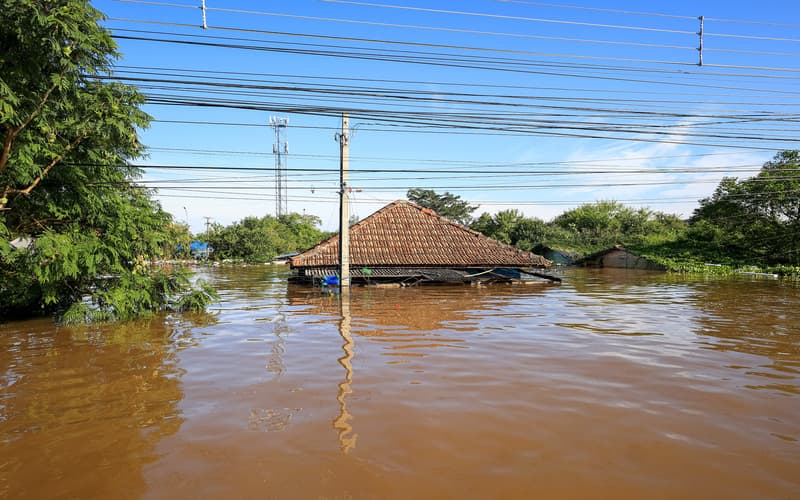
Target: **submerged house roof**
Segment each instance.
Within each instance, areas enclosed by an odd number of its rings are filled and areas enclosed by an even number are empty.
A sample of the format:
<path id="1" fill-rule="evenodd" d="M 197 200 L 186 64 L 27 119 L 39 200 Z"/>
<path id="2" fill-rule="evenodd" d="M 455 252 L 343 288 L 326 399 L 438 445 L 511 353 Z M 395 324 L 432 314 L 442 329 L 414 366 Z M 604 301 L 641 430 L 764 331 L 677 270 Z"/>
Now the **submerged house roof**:
<path id="1" fill-rule="evenodd" d="M 575 265 L 586 267 L 615 268 L 650 270 L 657 270 L 662 271 L 667 269 L 664 266 L 644 257 L 634 254 L 630 250 L 618 245 L 613 247 L 596 252 L 574 262 Z"/>
<path id="2" fill-rule="evenodd" d="M 571 265 L 580 257 L 578 253 L 573 251 L 567 250 L 556 249 L 546 246 L 538 247 L 535 249 L 540 252 L 547 259 L 558 265 Z"/>
<path id="3" fill-rule="evenodd" d="M 503 267 L 514 268 L 549 267 L 551 263 L 543 257 L 497 241 L 438 215 L 433 211 L 404 200 L 397 200 L 350 227 L 350 263 L 352 267 L 391 267 L 448 268 Z M 291 268 L 306 268 L 339 266 L 339 236 L 335 235 L 310 249 L 291 258 Z"/>

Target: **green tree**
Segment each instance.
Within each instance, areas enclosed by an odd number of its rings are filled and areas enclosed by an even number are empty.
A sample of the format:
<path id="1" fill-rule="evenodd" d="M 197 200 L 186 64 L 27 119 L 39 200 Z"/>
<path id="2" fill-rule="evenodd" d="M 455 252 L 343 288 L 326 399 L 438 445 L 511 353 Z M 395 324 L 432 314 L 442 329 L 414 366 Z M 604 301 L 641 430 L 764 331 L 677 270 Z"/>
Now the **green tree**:
<path id="1" fill-rule="evenodd" d="M 407 190 L 407 199 L 419 205 L 432 210 L 438 214 L 448 219 L 458 223 L 468 225 L 472 219 L 472 213 L 479 207 L 470 204 L 459 196 L 446 192 L 443 194 L 439 194 L 432 190 L 417 188 Z"/>
<path id="2" fill-rule="evenodd" d="M 103 16 L 84 0 L 6 0 L 0 12 L 0 139 L 0 317 L 61 312 L 66 320 L 125 320 L 167 308 L 203 307 L 212 297 L 207 289 L 191 292 L 185 274 L 148 267 L 148 262 L 161 256 L 168 242 L 171 217 L 133 182 L 141 173 L 127 162 L 144 154 L 136 130 L 147 126 L 149 117 L 139 109 L 145 99 L 134 88 L 106 80 L 117 53 L 111 35 L 97 24 Z M 36 241 L 29 250 L 13 249 L 9 240 L 22 236 Z"/>
<path id="3" fill-rule="evenodd" d="M 182 259 L 188 259 L 190 256 L 190 251 L 191 243 L 193 239 L 189 227 L 186 223 L 172 221 L 166 226 L 167 238 L 162 248 L 162 254 L 166 256 L 176 257 Z"/>
<path id="4" fill-rule="evenodd" d="M 275 218 L 269 215 L 262 217 L 247 217 L 228 226 L 214 225 L 208 234 L 202 236 L 214 249 L 212 257 L 219 260 L 227 259 L 240 260 L 252 263 L 270 262 L 276 255 L 301 251 L 311 247 L 328 235 L 317 228 L 322 221 L 316 216 L 292 213 Z"/>
<path id="5" fill-rule="evenodd" d="M 724 255 L 736 261 L 752 260 L 758 263 L 800 265 L 800 151 L 782 151 L 763 166 L 757 175 L 748 179 L 724 178 L 710 197 L 701 200 L 690 221 L 691 225 L 689 234 L 700 251 L 713 255 Z"/>
<path id="6" fill-rule="evenodd" d="M 525 250 L 530 250 L 535 246 L 542 243 L 546 239 L 549 232 L 547 225 L 544 221 L 536 218 L 527 218 L 515 208 L 498 212 L 494 215 L 484 213 L 471 224 L 471 228 L 499 241 L 513 245 Z"/>
<path id="7" fill-rule="evenodd" d="M 586 204 L 564 212 L 552 221 L 553 226 L 562 229 L 568 234 L 569 241 L 560 242 L 566 246 L 586 252 L 593 251 L 619 244 L 633 245 L 641 243 L 649 236 L 662 230 L 655 221 L 670 219 L 664 214 L 657 214 L 646 208 L 634 209 L 612 200 L 602 200 L 594 203 Z"/>

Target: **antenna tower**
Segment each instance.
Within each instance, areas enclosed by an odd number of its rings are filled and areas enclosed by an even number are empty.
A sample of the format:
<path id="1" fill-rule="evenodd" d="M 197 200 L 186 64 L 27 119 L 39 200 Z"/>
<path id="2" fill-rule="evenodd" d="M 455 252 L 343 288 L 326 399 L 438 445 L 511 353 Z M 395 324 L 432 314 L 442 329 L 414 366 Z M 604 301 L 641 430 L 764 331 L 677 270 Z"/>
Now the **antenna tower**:
<path id="1" fill-rule="evenodd" d="M 279 217 L 289 212 L 287 208 L 288 203 L 287 186 L 288 182 L 286 169 L 288 161 L 288 144 L 286 140 L 286 128 L 290 119 L 283 117 L 276 117 L 274 116 L 270 118 L 270 125 L 274 129 L 275 139 L 273 146 L 273 152 L 275 160 L 275 180 L 276 216 Z"/>

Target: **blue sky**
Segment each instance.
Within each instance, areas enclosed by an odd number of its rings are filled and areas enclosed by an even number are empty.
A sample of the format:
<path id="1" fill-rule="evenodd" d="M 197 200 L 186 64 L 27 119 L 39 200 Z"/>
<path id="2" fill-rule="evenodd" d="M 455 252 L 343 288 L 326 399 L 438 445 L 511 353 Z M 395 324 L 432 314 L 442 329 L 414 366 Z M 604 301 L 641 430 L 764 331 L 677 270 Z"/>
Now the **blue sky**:
<path id="1" fill-rule="evenodd" d="M 578 204 L 607 198 L 687 216 L 724 175 L 750 176 L 778 150 L 796 147 L 800 131 L 800 37 L 796 37 L 800 7 L 796 2 L 684 1 L 649 3 L 626 1 L 585 2 L 364 0 L 206 1 L 207 29 L 203 30 L 200 0 L 138 1 L 99 0 L 92 3 L 109 17 L 105 24 L 117 38 L 122 55 L 116 75 L 140 86 L 152 98 L 173 104 L 147 104 L 146 109 L 156 120 L 141 138 L 151 149 L 146 165 L 221 167 L 213 170 L 148 168 L 144 181 L 157 188 L 162 205 L 197 233 L 208 216 L 225 225 L 249 215 L 275 214 L 271 116 L 288 117 L 288 209 L 320 216 L 326 229 L 336 229 L 338 208 L 337 111 L 353 109 L 351 148 L 352 210 L 362 218 L 416 186 L 452 192 L 480 206 L 476 214 L 512 208 L 546 220 Z M 252 109 L 175 105 L 175 100 L 246 105 Z M 699 19 L 703 15 L 703 66 L 698 68 Z M 458 128 L 440 127 L 455 116 L 461 121 Z"/>

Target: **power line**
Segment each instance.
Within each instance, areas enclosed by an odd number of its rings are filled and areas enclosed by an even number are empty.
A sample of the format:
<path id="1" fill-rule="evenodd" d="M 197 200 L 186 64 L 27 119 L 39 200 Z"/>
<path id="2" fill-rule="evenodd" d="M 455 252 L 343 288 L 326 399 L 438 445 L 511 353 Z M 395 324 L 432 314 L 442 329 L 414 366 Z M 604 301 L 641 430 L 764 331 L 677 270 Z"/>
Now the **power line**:
<path id="1" fill-rule="evenodd" d="M 748 146 L 739 143 L 735 144 L 715 143 L 641 137 L 622 137 L 585 132 L 551 132 L 544 130 L 534 130 L 500 126 L 492 127 L 471 126 L 466 124 L 449 126 L 441 124 L 436 124 L 421 126 L 416 122 L 417 126 L 412 128 L 372 129 L 362 128 L 361 130 L 398 133 L 462 135 L 501 136 L 515 135 L 520 136 L 531 136 L 573 138 L 584 138 L 614 140 L 649 143 L 676 144 L 687 146 L 696 146 L 726 148 L 753 151 L 770 151 L 775 152 L 787 149 L 787 147 L 770 147 Z M 334 116 L 342 109 L 332 108 L 314 110 L 295 106 L 275 105 L 256 105 L 251 103 L 221 102 L 208 102 L 171 99 L 163 100 L 150 98 L 148 102 L 156 104 L 254 110 L 284 113 L 294 113 L 318 116 Z M 379 120 L 382 125 L 389 127 L 409 127 L 414 123 L 412 118 L 407 120 L 382 118 L 373 116 L 367 119 Z M 609 133 L 620 132 L 610 129 L 604 131 Z M 368 117 L 360 116 L 361 120 Z"/>
<path id="2" fill-rule="evenodd" d="M 279 91 L 279 96 L 285 96 L 282 92 L 310 94 L 316 97 L 329 95 L 338 98 L 344 96 L 368 99 L 372 103 L 376 98 L 388 102 L 399 100 L 403 102 L 460 104 L 486 106 L 577 111 L 593 113 L 612 113 L 629 114 L 637 116 L 651 116 L 685 118 L 696 118 L 769 119 L 772 115 L 764 113 L 760 116 L 724 115 L 719 112 L 711 114 L 641 110 L 633 108 L 599 108 L 586 105 L 578 106 L 570 106 L 551 104 L 533 104 L 543 101 L 593 103 L 593 99 L 565 98 L 556 98 L 540 96 L 484 94 L 447 92 L 433 92 L 405 89 L 340 89 L 320 88 L 285 85 L 265 85 L 196 80 L 173 80 L 165 78 L 155 78 L 108 76 L 97 75 L 91 77 L 97 79 L 114 79 L 126 82 L 160 82 L 170 85 L 152 88 L 165 90 L 193 91 L 192 86 L 217 89 L 230 89 L 246 95 L 258 96 L 262 93 L 243 92 L 247 90 L 272 90 Z M 623 102 L 638 104 L 645 104 L 649 101 L 615 100 L 599 100 L 600 104 Z M 791 119 L 800 120 L 800 114 L 778 114 L 773 118 L 786 120 Z M 750 110 L 729 110 L 729 112 L 753 112 Z M 499 100 L 478 100 L 481 98 L 497 99 Z M 653 109 L 652 100 L 651 104 L 648 109 Z"/>
<path id="3" fill-rule="evenodd" d="M 578 10 L 596 12 L 612 13 L 617 14 L 645 16 L 671 18 L 689 20 L 696 20 L 697 16 L 678 15 L 662 13 L 638 11 L 581 6 L 547 3 L 519 0 L 493 0 L 497 2 L 536 6 L 541 7 Z"/>
<path id="4" fill-rule="evenodd" d="M 263 124 L 256 123 L 234 122 L 221 122 L 197 120 L 179 120 L 155 119 L 151 123 L 180 124 L 210 126 L 263 127 Z M 367 127 L 359 127 L 359 131 L 372 132 L 383 132 L 414 133 L 418 131 L 416 128 L 399 130 L 394 128 L 378 128 L 366 126 Z M 336 130 L 336 127 L 316 126 L 301 126 L 293 125 L 292 128 L 312 130 Z M 786 132 L 786 129 L 771 129 L 752 127 L 748 130 L 763 130 L 767 131 L 774 130 Z M 771 151 L 778 148 L 766 148 L 753 147 L 752 151 Z M 154 150 L 175 151 L 179 151 L 181 148 L 150 148 Z M 220 154 L 212 150 L 208 150 L 204 153 L 201 151 L 194 151 L 198 154 Z M 246 155 L 245 152 L 225 150 L 230 154 L 241 155 Z M 271 156 L 271 153 L 249 152 L 255 155 L 266 154 Z M 479 133 L 478 132 L 462 132 L 471 136 Z M 738 153 L 713 153 L 716 154 L 740 154 Z M 484 135 L 507 135 L 505 134 L 492 134 L 488 133 Z M 452 132 L 455 134 L 461 134 L 461 132 Z M 748 149 L 745 147 L 738 149 Z M 430 132 L 433 133 L 441 133 L 439 132 Z"/>
<path id="5" fill-rule="evenodd" d="M 207 10 L 285 18 L 351 24 L 396 28 L 456 33 L 476 35 L 483 35 L 524 39 L 538 39 L 569 42 L 654 48 L 667 49 L 688 50 L 695 51 L 695 47 L 676 45 L 598 39 L 586 39 L 556 36 L 502 32 L 434 26 L 405 24 L 360 20 L 344 18 L 336 18 L 269 12 L 222 8 L 207 8 Z"/>
<path id="6" fill-rule="evenodd" d="M 627 10 L 567 5 L 519 0 L 493 0 L 497 2 L 527 5 L 551 8 L 567 9 L 611 13 L 627 15 L 659 17 L 690 20 L 697 20 L 699 16 L 680 15 L 646 11 L 633 11 Z M 796 29 L 800 29 L 800 24 L 783 23 L 779 22 L 736 19 L 722 18 L 703 16 L 706 21 L 725 23 L 732 23 L 778 27 L 782 27 Z"/>
<path id="7" fill-rule="evenodd" d="M 625 25 L 617 25 L 565 20 L 559 20 L 518 16 L 510 16 L 499 14 L 484 13 L 464 11 L 456 11 L 441 9 L 434 9 L 409 6 L 393 5 L 347 0 L 320 0 L 325 2 L 352 5 L 382 8 L 447 14 L 524 21 L 543 23 L 550 23 L 593 27 L 655 32 L 694 35 L 698 34 L 692 31 Z M 800 42 L 800 39 L 792 38 L 775 37 L 703 32 L 707 36 L 712 36 L 772 41 L 793 42 Z"/>
<path id="8" fill-rule="evenodd" d="M 112 75 L 86 75 L 87 78 L 114 79 L 130 82 L 157 82 L 170 84 L 210 86 L 237 89 L 249 89 L 294 91 L 318 94 L 330 93 L 334 95 L 347 95 L 373 98 L 382 96 L 388 98 L 398 95 L 462 97 L 506 99 L 514 101 L 537 100 L 535 101 L 622 103 L 634 105 L 646 105 L 650 108 L 658 104 L 699 104 L 694 100 L 621 98 L 603 97 L 570 97 L 536 94 L 521 94 L 474 92 L 439 91 L 392 87 L 349 86 L 344 89 L 340 86 L 328 84 L 321 85 L 302 81 L 261 80 L 257 79 L 210 77 L 205 75 L 196 77 L 191 69 L 171 72 L 118 70 Z M 709 101 L 704 94 L 703 105 L 734 105 L 771 107 L 778 106 L 783 108 L 797 103 L 773 102 L 753 102 Z M 494 102 L 474 101 L 473 104 L 495 104 Z M 185 79 L 175 80 L 166 77 L 179 77 Z M 184 87 L 162 87 L 166 88 L 186 88 Z M 149 78 L 137 75 L 147 75 Z M 138 76 L 124 76 L 131 74 Z"/>
<path id="9" fill-rule="evenodd" d="M 500 3 L 527 5 L 550 8 L 577 10 L 627 15 L 678 19 L 694 21 L 698 19 L 697 15 L 692 16 L 648 11 L 638 11 L 548 3 L 519 0 L 493 0 Z M 796 29 L 800 29 L 800 24 L 757 20 L 724 18 L 708 16 L 703 16 L 706 21 L 733 24 L 755 25 Z M 198 6 L 163 2 L 140 0 L 114 0 L 121 3 L 131 3 L 147 5 L 182 8 L 196 10 Z M 339 3 L 355 5 L 404 9 L 409 11 L 408 7 L 389 5 L 376 5 L 359 2 L 349 2 L 334 0 L 321 0 L 331 3 Z M 236 9 L 205 7 L 209 11 L 216 11 L 249 14 L 258 14 L 262 12 Z M 471 13 L 457 11 L 449 12 L 467 15 L 494 16 L 493 14 Z M 648 27 L 641 27 L 622 25 L 618 29 L 640 29 L 649 31 Z M 543 21 L 551 22 L 573 24 L 570 20 L 547 19 Z M 678 34 L 696 35 L 693 31 L 677 30 Z M 508 16 L 514 20 L 520 20 L 527 21 L 527 18 L 516 18 Z M 597 25 L 596 27 L 616 27 L 613 25 Z M 444 10 L 438 13 L 448 13 Z M 533 20 L 540 21 L 535 18 Z"/>
<path id="10" fill-rule="evenodd" d="M 629 157 L 601 158 L 586 160 L 554 161 L 520 162 L 489 162 L 473 160 L 458 160 L 439 158 L 411 158 L 376 156 L 350 156 L 350 160 L 373 160 L 378 161 L 407 162 L 468 165 L 485 166 L 499 166 L 503 167 L 514 166 L 538 166 L 551 165 L 556 166 L 593 164 L 607 162 L 643 161 L 659 159 L 671 159 L 737 155 L 742 154 L 737 152 L 718 152 L 714 153 L 693 153 L 674 155 L 639 156 Z M 228 150 L 216 150 L 185 148 L 149 147 L 148 150 L 186 152 L 194 152 L 228 154 L 266 155 L 271 157 L 272 153 L 252 151 Z M 338 155 L 302 154 L 293 154 L 294 157 L 303 158 L 338 159 Z M 238 125 L 238 123 L 222 122 L 185 121 L 181 119 L 180 123 L 203 124 L 211 124 L 224 123 L 230 125 Z M 318 127 L 325 129 L 337 130 L 335 127 Z M 296 125 L 292 125 L 288 128 L 296 128 Z M 605 167 L 609 165 L 599 165 Z M 252 124 L 257 126 L 261 124 Z"/>
<path id="11" fill-rule="evenodd" d="M 431 43 L 340 36 L 316 34 L 272 31 L 220 26 L 208 26 L 208 29 L 289 37 L 298 37 L 377 44 L 396 45 L 441 49 L 457 49 L 457 50 L 532 56 L 561 57 L 577 59 L 631 62 L 672 65 L 695 67 L 695 63 L 673 61 L 572 54 L 539 52 L 516 49 L 507 49 Z M 294 42 L 286 42 L 271 40 L 272 44 L 325 47 L 331 47 L 350 50 L 375 51 L 379 49 L 326 44 L 322 45 Z M 183 27 L 194 27 L 189 24 L 130 19 L 110 17 L 108 19 L 114 21 Z M 433 54 L 444 55 L 448 54 L 403 50 L 388 50 L 384 49 L 384 53 L 390 52 L 396 54 Z M 173 35 L 188 37 L 202 37 L 222 39 L 237 40 L 236 37 L 214 37 L 199 35 L 173 33 Z M 524 60 L 508 58 L 500 59 L 495 57 L 496 63 L 521 64 Z M 449 54 L 450 58 L 472 58 L 472 56 Z M 261 40 L 237 38 L 242 41 L 250 41 L 265 42 Z M 751 74 L 750 77 L 775 77 L 768 75 L 761 75 Z M 643 69 L 625 68 L 620 70 L 637 71 L 643 71 Z M 116 38 L 138 39 L 130 37 L 115 35 Z M 136 31 L 132 30 L 117 29 L 114 31 Z M 651 73 L 659 70 L 650 69 Z M 389 61 L 387 53 L 385 60 Z M 393 55 L 399 59 L 399 55 Z M 542 60 L 537 63 L 542 64 Z"/>
<path id="12" fill-rule="evenodd" d="M 71 162 L 64 162 L 64 166 L 83 167 L 102 167 L 148 169 L 202 170 L 221 171 L 234 171 L 277 172 L 276 167 L 254 166 L 193 165 L 179 164 L 118 164 Z M 503 168 L 510 166 L 535 166 L 547 165 L 561 167 L 571 165 L 581 165 L 587 162 L 577 161 L 573 162 L 540 162 L 500 164 L 485 164 L 479 165 L 487 170 L 465 169 L 442 169 L 435 172 L 453 174 L 462 173 L 511 174 L 515 175 L 524 172 L 519 170 L 499 170 L 486 168 L 492 166 Z M 759 164 L 738 165 L 697 168 L 687 167 L 658 167 L 654 170 L 666 172 L 714 172 L 727 169 L 743 169 L 748 170 L 761 167 Z M 431 173 L 430 168 L 382 168 L 353 168 L 349 170 L 354 173 Z M 648 173 L 654 169 L 638 168 L 634 169 L 622 167 L 612 168 L 605 166 L 599 170 L 581 170 L 567 171 L 566 174 L 573 173 L 609 174 L 616 173 Z M 292 172 L 318 172 L 331 174 L 336 173 L 334 168 L 291 167 L 284 170 Z M 540 174 L 563 174 L 563 169 L 555 172 L 547 170 L 529 170 L 528 172 Z"/>
<path id="13" fill-rule="evenodd" d="M 583 205 L 595 203 L 591 201 L 578 200 L 512 201 L 468 200 L 472 203 L 480 205 L 509 206 L 513 207 L 524 206 L 546 206 L 550 205 L 561 206 Z M 236 196 L 240 193 L 226 193 L 226 196 L 200 196 L 193 194 L 164 194 L 158 193 L 154 196 L 161 198 L 206 199 L 253 201 L 271 201 L 275 198 L 268 195 L 260 196 Z M 665 204 L 695 202 L 699 200 L 693 198 L 674 197 L 676 198 L 613 199 L 618 203 L 636 204 L 651 203 Z M 339 198 L 333 197 L 304 197 L 296 196 L 295 200 L 306 202 L 336 202 Z M 350 203 L 365 204 L 390 203 L 396 199 L 384 198 L 370 198 L 362 200 L 352 199 Z"/>
<path id="14" fill-rule="evenodd" d="M 800 43 L 800 39 L 796 38 L 777 37 L 773 37 L 750 35 L 733 34 L 723 33 L 704 32 L 704 36 L 718 37 L 725 38 L 731 38 L 751 40 L 774 41 L 797 43 Z M 322 0 L 327 1 L 329 0 Z"/>
<path id="15" fill-rule="evenodd" d="M 678 30 L 662 28 L 594 23 L 578 21 L 528 17 L 465 11 L 459 11 L 408 6 L 383 4 L 348 0 L 320 0 L 324 2 L 369 7 L 444 14 L 457 15 L 486 18 L 501 19 L 530 22 L 559 24 L 603 28 L 666 33 L 691 35 L 695 35 L 695 31 Z"/>
<path id="16" fill-rule="evenodd" d="M 631 182 L 590 182 L 579 184 L 538 184 L 534 185 L 484 184 L 477 186 L 435 186 L 436 189 L 480 190 L 507 189 L 540 189 L 570 187 L 657 185 L 707 183 L 718 183 L 719 179 L 674 179 L 670 180 Z M 646 169 L 625 171 L 616 170 L 596 171 L 580 171 L 570 172 L 561 175 L 600 174 L 626 174 L 637 173 L 663 175 L 668 174 L 691 174 L 715 172 L 727 173 L 725 169 L 705 171 L 697 169 L 666 169 L 659 171 Z M 467 174 L 471 175 L 482 174 L 490 175 L 495 179 L 505 176 L 516 178 L 528 175 L 558 175 L 550 171 L 503 171 L 489 170 L 483 171 L 451 169 L 437 171 L 438 174 Z M 126 168 L 152 168 L 227 171 L 277 171 L 273 168 L 263 167 L 222 167 L 200 166 L 158 165 L 125 165 Z M 419 173 L 430 174 L 430 169 L 356 169 L 355 173 Z M 781 176 L 772 176 L 767 178 L 753 177 L 746 180 L 752 183 L 762 183 L 797 180 L 797 175 Z M 192 179 L 138 181 L 139 185 L 190 182 Z M 331 169 L 301 168 L 296 170 L 302 172 L 316 172 L 332 174 Z M 361 186 L 362 189 L 373 190 L 396 190 L 398 187 L 368 186 Z M 229 189 L 264 189 L 251 186 L 230 186 Z M 287 189 L 308 189 L 308 186 L 287 186 Z M 116 182 L 92 183 L 92 185 L 115 184 L 130 184 Z M 97 164 L 72 164 L 72 166 L 97 166 Z M 398 180 L 420 180 L 406 176 Z M 440 177 L 429 177 L 428 180 L 445 180 Z M 179 188 L 180 186 L 167 185 L 160 188 Z M 755 167 L 749 167 L 742 172 L 752 172 Z M 787 169 L 788 173 L 793 173 L 793 169 Z M 251 183 L 252 179 L 241 181 Z M 735 171 L 736 167 L 731 167 L 731 171 Z M 455 178 L 451 175 L 445 179 Z M 336 180 L 331 176 L 331 182 Z M 201 181 L 208 182 L 215 179 Z"/>
<path id="17" fill-rule="evenodd" d="M 649 186 L 686 185 L 693 184 L 719 184 L 719 179 L 694 179 L 690 180 L 674 180 L 630 182 L 576 183 L 546 184 L 531 184 L 527 185 L 513 184 L 465 185 L 444 185 L 422 186 L 426 189 L 464 191 L 544 190 L 570 188 L 596 188 L 619 187 Z M 377 186 L 359 186 L 360 190 L 372 192 L 405 190 L 421 186 L 413 185 L 397 186 Z M 248 186 L 231 186 L 226 184 L 221 186 L 202 186 L 207 189 L 222 189 L 239 191 L 272 189 L 271 186 L 258 187 Z M 170 185 L 143 185 L 137 186 L 146 189 L 161 189 L 184 190 L 198 189 L 197 187 L 168 184 Z M 323 191 L 336 192 L 337 187 L 333 185 L 329 187 L 315 187 L 316 190 Z M 288 190 L 309 190 L 309 186 L 287 186 Z M 111 185 L 120 183 L 92 183 L 87 185 L 94 186 Z M 794 176 L 784 180 L 795 180 Z M 759 179 L 749 179 L 754 181 Z"/>
<path id="18" fill-rule="evenodd" d="M 652 48 L 662 48 L 694 50 L 694 47 L 594 39 L 583 39 L 538 35 L 492 32 L 452 28 L 397 24 L 349 19 L 329 18 L 270 12 L 222 8 L 207 8 L 207 10 L 245 14 L 287 17 L 330 22 L 340 22 L 377 25 L 389 27 L 450 31 L 490 35 L 553 39 L 561 41 L 583 42 L 607 44 L 648 46 Z M 219 29 L 287 36 L 309 36 L 322 38 L 355 40 L 372 43 L 385 43 L 467 50 L 476 50 L 492 52 L 499 52 L 585 59 L 598 59 L 635 62 L 695 66 L 695 63 L 675 61 L 639 59 L 590 55 L 566 54 L 551 54 L 505 49 L 434 44 L 373 39 L 357 39 L 353 37 L 335 37 L 328 35 L 316 35 L 269 31 L 228 27 L 215 26 L 211 29 Z M 375 7 L 476 16 L 483 16 L 542 22 L 549 22 L 634 30 L 659 31 L 696 35 L 694 31 L 670 30 L 648 27 L 621 25 L 612 25 L 563 20 L 556 20 L 448 10 L 339 0 L 323 0 L 328 2 Z M 707 67 L 746 69 L 775 72 L 800 72 L 800 69 L 770 66 L 756 66 L 713 64 L 703 64 Z M 766 40 L 788 42 L 800 42 L 800 39 L 775 37 L 761 37 L 754 35 L 746 35 L 703 32 L 709 36 Z M 146 23 L 188 27 L 196 27 L 191 24 L 162 22 L 116 18 L 109 18 L 117 21 Z M 158 2 L 143 2 L 139 0 L 117 0 L 135 3 L 144 3 L 149 5 L 182 6 L 174 4 L 165 4 Z M 774 56 L 796 56 L 792 54 L 774 52 Z M 738 49 L 724 49 L 732 53 Z M 203 28 L 208 28 L 204 21 Z"/>
<path id="19" fill-rule="evenodd" d="M 800 95 L 800 92 L 766 88 L 736 87 L 726 85 L 639 79 L 626 77 L 547 71 L 532 68 L 550 67 L 575 69 L 589 71 L 623 71 L 679 74 L 683 77 L 690 76 L 745 77 L 773 79 L 787 79 L 796 77 L 779 75 L 714 73 L 710 75 L 684 71 L 675 72 L 661 69 L 619 66 L 596 66 L 574 63 L 556 63 L 526 59 L 512 58 L 485 57 L 436 52 L 397 50 L 377 52 L 373 49 L 328 44 L 324 45 L 294 42 L 268 41 L 247 38 L 214 36 L 153 31 L 116 29 L 116 31 L 155 34 L 184 37 L 192 40 L 123 35 L 115 34 L 113 38 L 153 42 L 271 52 L 400 63 L 515 73 L 591 79 L 620 82 L 641 83 L 686 87 L 731 90 L 792 95 Z M 373 43 L 396 43 L 419 45 L 411 42 L 397 42 L 362 38 L 280 32 L 235 28 L 209 27 L 214 29 L 250 32 L 266 34 L 340 40 L 351 40 Z M 285 47 L 265 45 L 245 45 L 229 41 L 241 41 L 277 44 Z M 466 50 L 484 50 L 466 47 L 437 45 L 441 48 L 460 48 Z M 490 52 L 509 52 L 503 49 L 486 49 Z M 223 40 L 227 42 L 200 41 L 196 39 Z M 543 54 L 553 57 L 564 57 L 564 54 Z M 160 24 L 156 22 L 129 20 L 127 21 Z M 800 72 L 800 69 L 786 68 L 787 71 Z M 293 48 L 289 46 L 313 48 Z M 720 68 L 725 65 L 713 65 Z M 748 67 L 740 66 L 742 70 Z"/>
<path id="20" fill-rule="evenodd" d="M 661 112 L 647 111 L 631 109 L 615 109 L 584 106 L 542 105 L 527 104 L 518 102 L 490 101 L 483 101 L 472 99 L 449 99 L 429 97 L 425 91 L 421 97 L 418 91 L 401 90 L 396 94 L 380 89 L 372 89 L 368 91 L 350 91 L 286 86 L 250 85 L 234 83 L 180 80 L 136 78 L 121 78 L 127 81 L 156 81 L 186 85 L 195 85 L 236 89 L 273 89 L 294 92 L 310 92 L 316 94 L 332 92 L 335 96 L 350 95 L 361 97 L 388 99 L 399 99 L 426 102 L 441 102 L 480 105 L 522 107 L 527 107 L 598 113 L 607 113 L 611 112 L 629 114 L 637 116 L 652 116 L 682 118 L 715 118 L 756 120 L 763 121 L 767 120 L 798 121 L 798 115 L 777 115 L 771 116 L 765 113 L 758 115 L 733 115 Z M 481 97 L 510 98 L 517 100 L 528 100 L 537 99 L 537 96 L 507 96 L 453 93 L 439 93 L 442 95 L 456 97 L 464 96 L 465 98 L 475 96 Z M 171 89 L 189 91 L 189 87 L 164 87 Z M 772 137 L 767 138 L 752 136 L 747 136 L 746 138 L 776 140 Z M 628 126 L 644 126 L 641 124 L 628 124 Z M 693 126 L 690 122 L 681 127 Z M 620 128 L 620 124 L 614 124 L 615 128 Z M 561 124 L 569 123 L 561 120 Z M 777 140 L 795 140 L 793 139 L 781 139 Z M 649 130 L 647 133 L 656 133 Z"/>
<path id="21" fill-rule="evenodd" d="M 151 67 L 143 66 L 115 65 L 115 72 L 133 72 L 128 69 L 146 70 L 144 74 L 169 74 L 170 72 L 251 76 L 259 77 L 259 79 L 245 79 L 245 81 L 264 81 L 263 77 L 308 79 L 313 80 L 325 80 L 335 82 L 398 83 L 400 84 L 448 86 L 524 90 L 615 94 L 674 95 L 693 96 L 705 98 L 710 97 L 741 97 L 741 92 L 720 94 L 716 93 L 691 93 L 670 91 L 666 92 L 661 92 L 650 89 L 646 90 L 620 89 L 610 89 L 586 87 L 579 88 L 503 84 L 489 84 L 474 82 L 464 82 L 425 80 L 387 79 L 376 78 L 334 77 L 324 75 L 306 75 L 271 73 L 225 71 L 201 69 Z M 784 104 L 797 104 L 793 100 L 792 102 Z M 122 30 L 138 32 L 140 30 Z M 342 85 L 339 83 L 333 83 L 330 85 Z"/>
<path id="22" fill-rule="evenodd" d="M 401 127 L 416 126 L 412 131 L 400 128 L 394 131 L 421 133 L 422 126 L 431 127 L 423 131 L 428 134 L 435 133 L 462 134 L 467 133 L 487 135 L 491 133 L 501 133 L 505 135 L 519 135 L 561 137 L 575 137 L 620 140 L 639 142 L 666 143 L 754 150 L 758 149 L 772 151 L 786 149 L 786 147 L 771 147 L 761 148 L 736 144 L 708 143 L 674 139 L 670 137 L 714 137 L 733 140 L 741 140 L 744 136 L 738 135 L 670 133 L 654 131 L 627 130 L 613 127 L 586 127 L 551 124 L 534 129 L 522 123 L 497 121 L 495 125 L 489 126 L 478 123 L 476 117 L 450 117 L 442 115 L 431 115 L 424 118 L 422 111 L 404 115 L 386 110 L 355 110 L 348 108 L 292 105 L 291 107 L 284 104 L 213 99 L 215 100 L 188 99 L 181 96 L 156 96 L 149 94 L 148 102 L 156 104 L 165 104 L 182 106 L 219 107 L 314 115 L 319 116 L 334 116 L 344 111 L 350 112 L 354 118 L 374 120 L 385 126 L 392 125 Z M 601 135 L 602 131 L 608 134 L 636 134 L 640 137 L 632 137 L 613 135 Z M 762 138 L 775 142 L 796 140 L 785 138 Z M 653 138 L 660 134 L 665 138 Z M 561 129 L 561 131 L 553 131 L 548 129 Z M 576 132 L 564 132 L 564 129 Z M 695 115 L 685 115 L 689 118 Z"/>
<path id="23" fill-rule="evenodd" d="M 722 173 L 727 175 L 735 173 L 743 173 L 756 174 L 759 170 L 759 166 L 731 166 L 714 168 L 663 168 L 612 170 L 601 170 L 603 169 L 558 171 L 546 170 L 513 170 L 509 171 L 495 170 L 443 170 L 433 171 L 422 169 L 355 170 L 354 174 L 365 173 L 379 174 L 400 173 L 406 174 L 401 177 L 357 177 L 356 180 L 360 182 L 377 180 L 382 181 L 402 181 L 464 179 L 485 179 L 489 175 L 494 179 L 529 177 L 557 177 L 589 175 L 594 176 L 603 175 L 605 179 L 615 175 L 621 175 L 642 174 L 660 176 L 668 174 L 689 174 L 693 175 L 711 173 Z M 223 180 L 227 183 L 251 183 L 255 181 L 273 182 L 274 176 L 246 176 L 242 177 L 213 177 L 136 180 L 140 184 L 177 183 L 205 183 Z M 336 172 L 327 171 L 307 175 L 317 177 L 322 180 L 336 181 Z M 312 169 L 300 169 L 301 172 L 307 172 Z M 414 176 L 415 173 L 424 175 Z M 780 178 L 786 180 L 792 178 Z"/>

